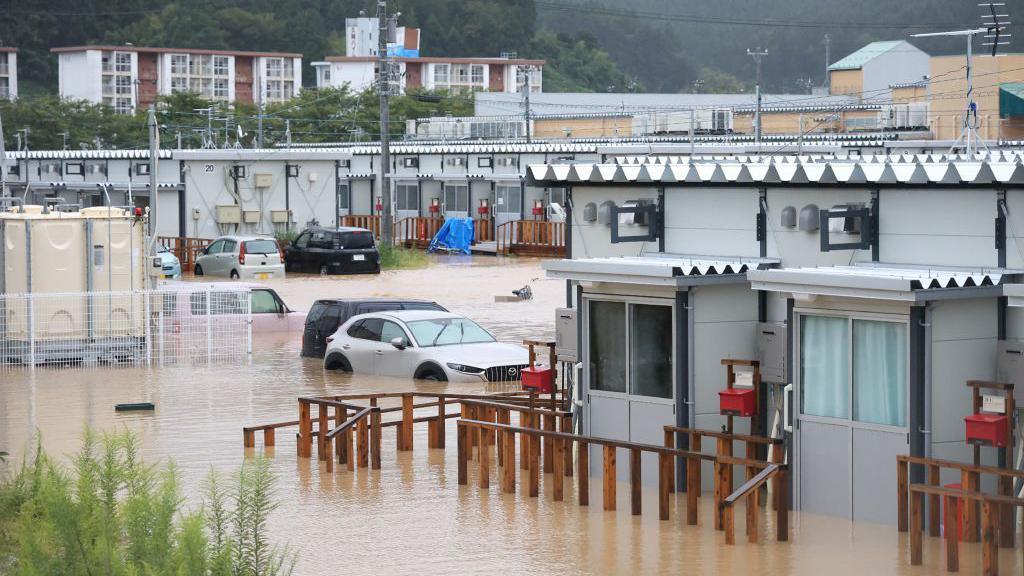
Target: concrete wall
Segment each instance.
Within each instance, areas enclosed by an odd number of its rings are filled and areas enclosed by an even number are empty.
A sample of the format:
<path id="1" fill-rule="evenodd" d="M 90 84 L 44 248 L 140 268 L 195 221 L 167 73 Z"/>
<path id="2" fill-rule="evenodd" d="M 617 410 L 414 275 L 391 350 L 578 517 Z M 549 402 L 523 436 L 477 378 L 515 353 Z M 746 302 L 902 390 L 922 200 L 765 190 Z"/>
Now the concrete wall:
<path id="1" fill-rule="evenodd" d="M 96 50 L 76 52 L 59 53 L 59 72 L 58 76 L 59 94 L 63 98 L 86 100 L 93 103 L 98 103 L 102 101 L 102 90 L 101 77 L 102 73 L 101 52 Z"/>

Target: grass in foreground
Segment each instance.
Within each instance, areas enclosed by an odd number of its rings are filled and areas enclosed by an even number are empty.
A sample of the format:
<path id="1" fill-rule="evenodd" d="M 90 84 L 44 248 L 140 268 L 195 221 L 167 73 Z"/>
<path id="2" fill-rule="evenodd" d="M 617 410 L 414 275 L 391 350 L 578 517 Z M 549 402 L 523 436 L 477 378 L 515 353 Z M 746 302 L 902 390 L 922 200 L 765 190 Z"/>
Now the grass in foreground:
<path id="1" fill-rule="evenodd" d="M 223 481 L 212 469 L 203 488 L 203 505 L 197 510 L 185 510 L 178 471 L 171 462 L 160 468 L 146 465 L 139 460 L 136 438 L 130 433 L 97 435 L 86 431 L 84 445 L 67 471 L 38 447 L 33 462 L 24 464 L 16 474 L 0 483 L 0 574 L 45 575 L 84 574 L 149 575 L 272 576 L 291 573 L 296 558 L 289 550 L 270 543 L 265 531 L 269 514 L 278 506 L 274 499 L 274 479 L 267 460 L 259 459 L 243 464 L 226 490 Z"/>
<path id="2" fill-rule="evenodd" d="M 380 262 L 382 270 L 389 270 L 419 268 L 426 267 L 428 263 L 427 253 L 421 249 L 409 248 L 381 243 L 377 246 L 380 254 Z"/>

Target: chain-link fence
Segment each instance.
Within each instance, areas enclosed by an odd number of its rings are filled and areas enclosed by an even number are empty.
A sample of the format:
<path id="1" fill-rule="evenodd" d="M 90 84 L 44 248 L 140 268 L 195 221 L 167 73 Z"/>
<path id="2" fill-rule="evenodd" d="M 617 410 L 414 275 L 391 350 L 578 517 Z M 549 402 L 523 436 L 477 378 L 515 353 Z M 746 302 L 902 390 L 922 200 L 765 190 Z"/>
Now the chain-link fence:
<path id="1" fill-rule="evenodd" d="M 0 294 L 0 371 L 37 366 L 149 365 L 195 365 L 247 361 L 251 354 L 251 292 L 238 288 L 183 288 L 147 291 L 72 293 Z"/>

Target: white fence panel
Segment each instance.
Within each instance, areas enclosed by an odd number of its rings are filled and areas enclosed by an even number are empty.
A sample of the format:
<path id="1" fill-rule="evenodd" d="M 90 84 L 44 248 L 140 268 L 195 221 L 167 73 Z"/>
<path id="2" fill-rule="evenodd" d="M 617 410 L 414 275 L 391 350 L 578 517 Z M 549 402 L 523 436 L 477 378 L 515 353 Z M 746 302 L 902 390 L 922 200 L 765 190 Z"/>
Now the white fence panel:
<path id="1" fill-rule="evenodd" d="M 194 365 L 248 361 L 251 354 L 251 293 L 244 288 L 215 288 L 114 292 L 21 294 L 0 294 L 0 371 L 39 366 L 152 365 Z"/>

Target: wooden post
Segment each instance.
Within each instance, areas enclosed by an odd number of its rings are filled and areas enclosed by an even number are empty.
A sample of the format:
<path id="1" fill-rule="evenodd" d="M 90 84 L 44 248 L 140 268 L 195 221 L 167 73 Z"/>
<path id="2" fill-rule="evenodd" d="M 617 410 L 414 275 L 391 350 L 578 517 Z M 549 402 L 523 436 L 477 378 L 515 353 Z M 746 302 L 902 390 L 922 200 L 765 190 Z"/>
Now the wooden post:
<path id="1" fill-rule="evenodd" d="M 986 499 L 981 505 L 982 539 L 982 571 L 985 576 L 998 576 L 999 571 L 997 539 L 996 530 L 996 516 L 997 514 L 996 505 Z"/>
<path id="2" fill-rule="evenodd" d="M 928 499 L 928 536 L 937 538 L 941 536 L 940 527 L 940 520 L 941 514 L 940 510 L 941 496 L 937 494 L 929 494 Z M 928 465 L 928 484 L 934 486 L 940 486 L 940 469 L 938 465 Z"/>
<path id="3" fill-rule="evenodd" d="M 664 432 L 664 446 L 668 448 L 675 448 L 675 433 L 666 429 Z M 675 492 L 675 478 L 674 480 L 675 472 L 675 467 L 673 464 L 670 468 L 670 482 L 671 486 L 669 488 L 670 492 Z M 674 463 L 676 457 L 672 456 L 669 456 L 672 462 Z"/>
<path id="4" fill-rule="evenodd" d="M 580 441 L 578 444 L 577 470 L 578 486 L 578 502 L 580 506 L 589 506 L 589 447 L 587 443 Z"/>
<path id="5" fill-rule="evenodd" d="M 957 516 L 957 498 L 952 496 L 945 496 L 945 522 L 946 530 L 945 535 L 946 539 L 947 567 L 947 571 L 956 573 L 959 569 L 958 552 L 958 540 L 957 527 L 960 519 Z"/>
<path id="6" fill-rule="evenodd" d="M 486 429 L 482 426 L 478 426 L 483 434 L 484 441 L 481 444 L 479 450 L 479 487 L 483 489 L 489 489 L 489 466 L 490 448 L 486 440 L 488 435 Z"/>
<path id="7" fill-rule="evenodd" d="M 702 460 L 697 459 L 695 462 L 696 466 L 693 471 L 695 475 L 696 487 L 697 485 L 696 497 L 699 498 L 702 490 Z M 692 452 L 701 453 L 702 436 L 696 433 L 692 433 L 690 441 L 690 451 Z M 688 467 L 688 474 L 690 473 L 690 469 Z"/>
<path id="8" fill-rule="evenodd" d="M 701 488 L 700 481 L 700 467 L 702 462 L 700 458 L 691 456 L 686 459 L 686 489 L 687 525 L 698 525 L 698 513 L 699 499 Z"/>
<path id="9" fill-rule="evenodd" d="M 923 530 L 923 494 L 915 492 L 911 492 L 909 496 L 910 504 L 910 561 L 911 565 L 921 565 L 923 560 L 923 552 L 922 548 Z"/>
<path id="10" fill-rule="evenodd" d="M 553 438 L 545 435 L 543 443 L 543 449 L 544 473 L 548 473 L 553 472 Z M 555 416 L 551 414 L 543 414 L 543 424 L 544 430 L 555 431 Z"/>
<path id="11" fill-rule="evenodd" d="M 329 406 L 320 402 L 318 405 L 318 421 L 317 450 L 318 460 L 324 461 L 328 459 L 327 449 L 328 449 L 326 436 L 329 431 L 329 423 L 328 414 Z"/>
<path id="12" fill-rule="evenodd" d="M 368 449 L 369 439 L 366 418 L 365 416 L 357 422 L 357 443 L 358 467 L 365 468 L 368 466 Z"/>
<path id="13" fill-rule="evenodd" d="M 754 489 L 749 492 L 745 499 L 746 515 L 746 532 L 749 543 L 757 543 L 759 538 L 758 528 L 759 489 Z"/>
<path id="14" fill-rule="evenodd" d="M 377 470 L 381 469 L 381 453 L 382 439 L 381 412 L 375 407 L 375 398 L 370 404 L 375 408 L 370 414 L 370 428 L 371 468 Z"/>
<path id="15" fill-rule="evenodd" d="M 335 438 L 334 449 L 334 456 L 337 460 L 339 464 L 345 463 L 345 452 L 344 448 L 345 444 L 345 436 L 343 432 L 341 435 Z M 336 406 L 334 413 L 334 426 L 337 427 L 344 423 L 347 419 L 347 408 L 340 406 Z"/>
<path id="16" fill-rule="evenodd" d="M 461 420 L 457 426 L 457 449 L 458 471 L 458 485 L 467 485 L 468 472 L 467 469 L 468 464 L 467 459 L 468 450 L 467 441 L 467 427 Z"/>
<path id="17" fill-rule="evenodd" d="M 438 414 L 435 426 L 435 448 L 441 449 L 445 449 L 446 423 L 446 401 L 444 396 L 438 396 Z"/>
<path id="18" fill-rule="evenodd" d="M 505 450 L 505 445 L 504 436 L 507 434 L 511 434 L 511 432 L 496 430 L 497 454 L 497 465 L 504 468 Z M 507 409 L 496 409 L 496 423 L 508 425 L 510 421 L 509 413 Z"/>
<path id="19" fill-rule="evenodd" d="M 297 452 L 299 457 L 309 458 L 311 456 L 312 440 L 312 424 L 310 418 L 310 408 L 308 402 L 299 399 L 299 431 L 298 448 Z"/>
<path id="20" fill-rule="evenodd" d="M 771 494 L 772 510 L 778 510 L 779 504 L 779 476 L 778 472 L 770 481 L 772 496 Z M 780 464 L 784 464 L 784 448 L 782 444 L 776 444 L 770 448 L 771 457 L 770 459 L 772 463 Z"/>
<path id="21" fill-rule="evenodd" d="M 641 466 L 641 458 L 642 454 L 639 449 L 630 449 L 630 477 L 631 499 L 631 513 L 634 515 L 641 515 L 642 511 L 642 489 Z"/>
<path id="22" fill-rule="evenodd" d="M 573 456 L 572 443 L 568 443 L 564 452 L 564 459 L 563 466 L 564 474 L 569 477 L 573 477 Z M 572 422 L 571 415 L 562 415 L 561 432 L 572 433 Z"/>
<path id="23" fill-rule="evenodd" d="M 520 436 L 520 469 L 526 471 L 529 469 L 529 449 L 531 436 L 527 434 Z M 525 412 L 520 411 L 519 416 L 520 426 L 526 428 L 533 428 L 532 421 L 533 415 Z"/>
<path id="24" fill-rule="evenodd" d="M 413 450 L 413 403 L 414 397 L 410 394 L 403 394 L 402 399 L 402 422 L 401 426 L 402 434 L 402 446 L 399 450 L 408 451 Z"/>
<path id="25" fill-rule="evenodd" d="M 555 438 L 553 441 L 554 454 L 553 455 L 553 501 L 562 501 L 564 497 L 565 460 L 564 455 L 565 450 L 564 446 L 565 442 L 560 438 Z"/>
<path id="26" fill-rule="evenodd" d="M 776 512 L 777 516 L 776 521 L 777 536 L 777 541 L 781 542 L 789 540 L 789 500 L 790 496 L 789 479 L 790 469 L 788 467 L 780 469 L 776 474 L 778 479 L 776 486 L 778 491 L 777 495 L 778 507 Z"/>
<path id="27" fill-rule="evenodd" d="M 540 467 L 539 456 L 541 437 L 534 435 L 529 435 L 529 440 L 528 473 L 529 479 L 528 486 L 530 498 L 539 496 L 539 485 Z"/>
<path id="28" fill-rule="evenodd" d="M 999 524 L 998 528 L 999 542 L 1000 547 L 1007 548 L 1013 548 L 1015 544 L 1015 506 L 1010 504 L 1003 504 L 998 506 Z M 1009 497 L 1013 497 L 1013 478 L 1009 476 L 998 476 L 998 494 Z M 1012 461 L 1012 453 L 1006 456 Z"/>
<path id="29" fill-rule="evenodd" d="M 255 430 L 243 429 L 243 444 L 244 448 L 255 448 Z"/>
<path id="30" fill-rule="evenodd" d="M 603 496 L 604 510 L 608 511 L 616 509 L 616 447 L 605 445 L 603 448 Z"/>
<path id="31" fill-rule="evenodd" d="M 978 542 L 979 532 L 978 501 L 964 498 L 962 504 L 964 517 L 963 524 L 963 540 L 966 542 Z M 962 471 L 962 490 L 969 492 L 974 492 L 978 491 L 978 474 L 967 470 Z"/>
<path id="32" fill-rule="evenodd" d="M 722 520 L 722 529 L 725 533 L 725 543 L 728 545 L 735 545 L 734 516 L 734 506 L 723 504 L 719 507 Z"/>
<path id="33" fill-rule="evenodd" d="M 506 431 L 503 436 L 503 442 L 502 451 L 503 455 L 502 478 L 502 489 L 504 493 L 515 493 L 516 466 L 515 453 L 515 433 L 511 431 Z"/>
<path id="34" fill-rule="evenodd" d="M 270 447 L 275 446 L 275 428 L 266 428 L 263 430 L 264 444 L 265 447 Z"/>
<path id="35" fill-rule="evenodd" d="M 897 460 L 897 500 L 898 532 L 907 532 L 909 528 L 909 481 L 908 462 L 901 460 Z"/>
<path id="36" fill-rule="evenodd" d="M 731 492 L 733 488 L 732 475 L 732 465 L 721 464 L 717 459 L 715 462 L 715 492 L 714 490 L 716 512 L 715 517 L 715 530 L 723 530 L 722 522 L 723 504 L 724 500 Z M 732 456 L 732 440 L 725 438 L 717 438 L 717 456 Z"/>
<path id="37" fill-rule="evenodd" d="M 675 460 L 673 456 L 665 453 L 659 453 L 658 457 L 659 465 L 659 519 L 664 521 L 669 519 L 669 515 L 670 511 L 669 502 L 670 495 L 673 491 L 674 479 L 673 464 Z"/>

